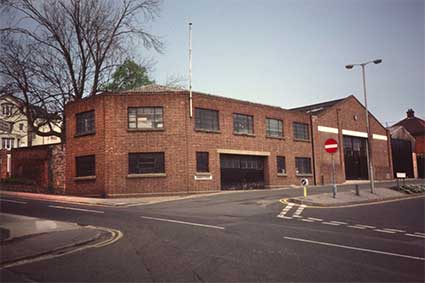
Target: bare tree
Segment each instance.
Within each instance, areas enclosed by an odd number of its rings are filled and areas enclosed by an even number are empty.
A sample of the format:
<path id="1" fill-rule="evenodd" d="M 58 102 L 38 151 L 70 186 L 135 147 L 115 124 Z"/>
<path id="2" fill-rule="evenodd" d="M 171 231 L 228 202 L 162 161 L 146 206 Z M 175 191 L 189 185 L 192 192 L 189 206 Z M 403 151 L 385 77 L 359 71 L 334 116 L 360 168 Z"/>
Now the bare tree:
<path id="1" fill-rule="evenodd" d="M 65 128 L 64 107 L 67 102 L 81 99 L 86 96 L 95 95 L 108 79 L 112 71 L 130 55 L 135 46 L 143 46 L 161 52 L 162 46 L 160 39 L 145 30 L 146 24 L 155 19 L 159 12 L 159 0 L 67 0 L 0 0 L 1 16 L 9 22 L 0 28 L 0 74 L 6 83 L 8 90 L 19 96 L 24 102 L 22 109 L 33 132 L 42 136 L 56 135 L 64 140 Z M 56 131 L 54 124 L 60 125 L 61 131 Z M 50 130 L 40 131 L 47 126 Z"/>

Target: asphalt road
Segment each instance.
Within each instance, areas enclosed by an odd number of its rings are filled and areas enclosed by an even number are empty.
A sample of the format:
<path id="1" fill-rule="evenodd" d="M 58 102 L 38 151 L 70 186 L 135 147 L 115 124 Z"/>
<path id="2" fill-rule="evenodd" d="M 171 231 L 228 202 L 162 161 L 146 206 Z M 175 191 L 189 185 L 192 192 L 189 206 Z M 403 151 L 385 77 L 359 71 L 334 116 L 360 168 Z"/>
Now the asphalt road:
<path id="1" fill-rule="evenodd" d="M 51 207 L 59 204 L 43 201 L 25 200 L 26 204 L 1 201 L 1 212 L 114 228 L 122 231 L 125 235 L 120 241 L 112 245 L 96 249 L 91 249 L 64 256 L 2 270 L 2 281 L 73 282 L 154 281 L 258 281 L 339 282 L 343 281 L 382 282 L 424 282 L 425 257 L 424 198 L 390 202 L 372 205 L 338 208 L 305 208 L 297 206 L 287 206 L 277 201 L 281 198 L 300 195 L 300 189 L 278 191 L 239 192 L 188 199 L 151 205 L 122 208 L 60 204 L 62 207 L 86 209 L 90 211 L 79 211 Z M 277 217 L 286 207 L 285 218 Z"/>

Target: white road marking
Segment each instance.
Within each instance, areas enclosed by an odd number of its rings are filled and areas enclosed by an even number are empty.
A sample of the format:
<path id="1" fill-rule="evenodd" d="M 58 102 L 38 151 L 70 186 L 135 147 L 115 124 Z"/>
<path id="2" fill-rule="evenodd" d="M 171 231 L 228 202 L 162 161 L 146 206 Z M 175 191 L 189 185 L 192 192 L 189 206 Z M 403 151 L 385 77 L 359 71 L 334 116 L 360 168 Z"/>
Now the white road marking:
<path id="1" fill-rule="evenodd" d="M 277 217 L 284 218 L 286 218 L 281 216 L 287 215 L 285 214 L 292 208 L 294 204 L 291 203 L 287 205 L 280 213 Z"/>
<path id="2" fill-rule="evenodd" d="M 50 205 L 49 207 L 53 208 L 62 209 L 71 210 L 87 212 L 98 213 L 104 213 L 104 211 L 93 210 L 85 209 L 70 207 L 58 206 Z"/>
<path id="3" fill-rule="evenodd" d="M 415 232 L 413 233 L 415 234 L 425 236 L 425 233 Z"/>
<path id="4" fill-rule="evenodd" d="M 412 259 L 418 260 L 425 261 L 425 258 L 418 257 L 400 254 L 398 254 L 387 252 L 369 249 L 356 247 L 342 245 L 324 242 L 308 240 L 306 239 L 297 238 L 289 237 L 284 237 L 285 239 L 290 240 L 303 242 L 322 245 L 336 247 L 348 249 L 361 251 L 373 253 L 386 255 Z"/>
<path id="5" fill-rule="evenodd" d="M 306 219 L 300 219 L 301 221 L 310 222 L 314 222 L 314 220 Z"/>
<path id="6" fill-rule="evenodd" d="M 397 232 L 387 230 L 379 229 L 374 229 L 374 231 L 385 233 L 388 233 L 393 234 Z"/>
<path id="7" fill-rule="evenodd" d="M 404 235 L 415 237 L 424 238 L 425 240 L 425 236 L 420 235 L 416 234 L 411 234 L 407 233 Z"/>
<path id="8" fill-rule="evenodd" d="M 321 222 L 321 224 L 329 225 L 338 226 L 341 224 L 330 222 Z"/>
<path id="9" fill-rule="evenodd" d="M 6 199 L 0 199 L 0 201 L 8 202 L 22 204 L 27 204 L 27 202 L 19 201 L 12 200 Z"/>
<path id="10" fill-rule="evenodd" d="M 226 228 L 218 226 L 202 224 L 189 222 L 181 221 L 174 220 L 170 219 L 157 218 L 153 217 L 141 216 L 141 218 L 153 220 L 168 222 L 182 224 L 190 225 L 194 226 L 198 226 L 202 227 L 218 229 L 223 230 Z"/>
<path id="11" fill-rule="evenodd" d="M 358 229 L 362 229 L 363 230 L 367 228 L 365 227 L 355 225 L 348 225 L 347 227 Z"/>
<path id="12" fill-rule="evenodd" d="M 293 216 L 299 216 L 302 212 L 306 206 L 307 205 L 303 205 L 299 206 L 299 207 L 296 211 Z"/>
<path id="13" fill-rule="evenodd" d="M 288 219 L 292 219 L 294 218 L 282 215 L 278 215 L 277 217 L 279 218 Z"/>
<path id="14" fill-rule="evenodd" d="M 316 218 L 310 217 L 307 218 L 314 221 L 323 221 L 323 219 Z"/>
<path id="15" fill-rule="evenodd" d="M 398 232 L 403 233 L 407 232 L 404 230 L 395 229 L 389 228 L 383 228 L 384 230 Z"/>
<path id="16" fill-rule="evenodd" d="M 331 223 L 340 224 L 347 225 L 347 223 L 346 222 L 334 221 L 330 221 Z"/>
<path id="17" fill-rule="evenodd" d="M 377 228 L 374 226 L 364 225 L 360 224 L 356 224 L 356 226 L 359 226 L 367 228 L 373 229 Z"/>

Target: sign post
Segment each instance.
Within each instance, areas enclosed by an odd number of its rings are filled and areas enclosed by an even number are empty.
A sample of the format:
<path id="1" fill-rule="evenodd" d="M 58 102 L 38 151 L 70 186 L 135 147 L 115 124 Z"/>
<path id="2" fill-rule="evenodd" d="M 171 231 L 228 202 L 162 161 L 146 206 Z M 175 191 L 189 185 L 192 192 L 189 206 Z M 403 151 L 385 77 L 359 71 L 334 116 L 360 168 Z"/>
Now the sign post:
<path id="1" fill-rule="evenodd" d="M 337 189 L 336 182 L 336 175 L 335 168 L 334 155 L 338 150 L 338 146 L 337 141 L 331 138 L 326 140 L 324 147 L 326 151 L 327 152 L 331 154 L 332 162 L 332 181 L 333 185 L 332 186 L 333 198 L 336 198 Z"/>
<path id="2" fill-rule="evenodd" d="M 301 184 L 303 185 L 304 191 L 304 198 L 308 197 L 307 196 L 307 187 L 309 183 L 307 178 L 303 178 L 302 180 L 301 178 Z"/>

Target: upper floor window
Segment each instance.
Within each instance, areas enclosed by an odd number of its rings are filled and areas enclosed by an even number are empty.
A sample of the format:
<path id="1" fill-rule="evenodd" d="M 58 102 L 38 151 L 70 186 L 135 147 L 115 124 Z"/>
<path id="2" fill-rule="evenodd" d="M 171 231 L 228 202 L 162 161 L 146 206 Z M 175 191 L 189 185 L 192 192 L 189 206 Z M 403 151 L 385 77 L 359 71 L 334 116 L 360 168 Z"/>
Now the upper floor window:
<path id="1" fill-rule="evenodd" d="M 205 109 L 199 108 L 195 108 L 195 128 L 199 130 L 219 131 L 219 112 L 215 110 Z"/>
<path id="2" fill-rule="evenodd" d="M 301 157 L 297 157 L 295 158 L 296 168 L 296 174 L 312 174 L 311 165 L 311 158 Z"/>
<path id="3" fill-rule="evenodd" d="M 95 155 L 89 155 L 87 156 L 82 156 L 76 157 L 76 175 L 77 177 L 94 176 L 96 175 L 95 168 Z"/>
<path id="4" fill-rule="evenodd" d="M 282 120 L 267 118 L 266 119 L 266 135 L 269 137 L 283 137 L 283 124 Z"/>
<path id="5" fill-rule="evenodd" d="M 2 138 L 2 149 L 7 149 L 9 150 L 13 148 L 14 146 L 14 138 Z"/>
<path id="6" fill-rule="evenodd" d="M 286 174 L 286 170 L 285 157 L 283 156 L 277 156 L 277 173 L 280 174 Z"/>
<path id="7" fill-rule="evenodd" d="M 5 103 L 3 104 L 2 105 L 2 114 L 6 116 L 10 116 L 14 113 L 13 112 L 14 105 L 10 103 Z"/>
<path id="8" fill-rule="evenodd" d="M 79 135 L 90 134 L 95 133 L 95 111 L 93 110 L 91 111 L 79 113 L 76 114 L 76 134 Z"/>
<path id="9" fill-rule="evenodd" d="M 21 123 L 19 125 L 19 130 L 22 131 L 24 130 L 24 125 L 25 124 Z"/>
<path id="10" fill-rule="evenodd" d="M 305 140 L 309 140 L 309 125 L 304 123 L 302 123 L 294 122 L 293 125 L 294 138 L 296 139 Z"/>
<path id="11" fill-rule="evenodd" d="M 163 107 L 140 107 L 136 108 L 131 106 L 128 110 L 128 129 L 164 129 L 163 114 Z"/>
<path id="12" fill-rule="evenodd" d="M 199 172 L 209 172 L 209 153 L 207 152 L 196 152 L 196 163 L 197 167 L 196 171 Z"/>
<path id="13" fill-rule="evenodd" d="M 238 114 L 234 113 L 233 115 L 233 119 L 234 133 L 249 134 L 253 134 L 253 116 L 241 114 Z"/>
<path id="14" fill-rule="evenodd" d="M 128 159 L 129 163 L 128 172 L 130 174 L 135 174 L 158 173 L 165 173 L 164 158 L 164 152 L 158 152 L 156 153 L 128 153 Z"/>

